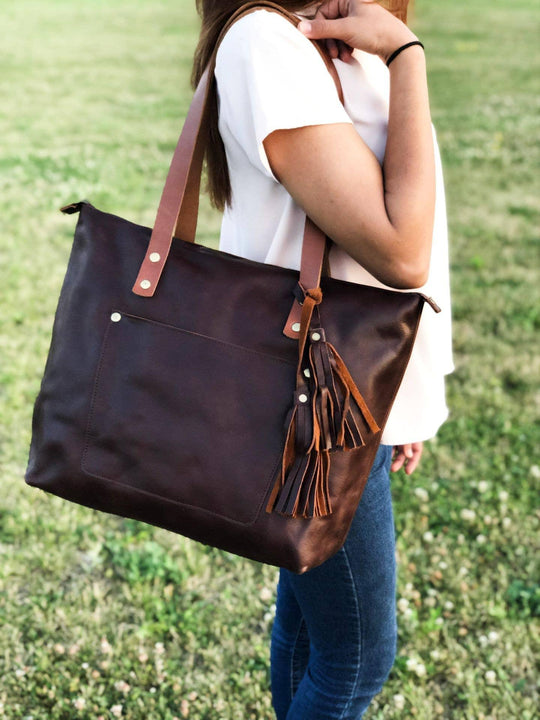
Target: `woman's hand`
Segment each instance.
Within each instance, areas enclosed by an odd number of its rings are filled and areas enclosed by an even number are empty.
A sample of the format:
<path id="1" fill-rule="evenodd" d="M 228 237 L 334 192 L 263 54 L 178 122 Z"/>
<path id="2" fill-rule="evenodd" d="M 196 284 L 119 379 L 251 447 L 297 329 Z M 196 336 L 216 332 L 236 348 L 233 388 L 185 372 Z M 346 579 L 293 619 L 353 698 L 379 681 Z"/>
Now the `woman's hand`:
<path id="1" fill-rule="evenodd" d="M 373 0 L 326 0 L 319 8 L 314 19 L 300 22 L 299 28 L 309 39 L 325 39 L 330 56 L 348 62 L 352 56 L 352 49 L 356 48 L 377 55 L 385 62 L 394 50 L 406 43 L 417 39 L 405 24 Z"/>
<path id="2" fill-rule="evenodd" d="M 417 467 L 420 461 L 423 451 L 423 442 L 417 442 L 408 444 L 395 446 L 394 449 L 392 459 L 391 471 L 394 472 L 404 467 L 406 474 L 411 475 Z"/>

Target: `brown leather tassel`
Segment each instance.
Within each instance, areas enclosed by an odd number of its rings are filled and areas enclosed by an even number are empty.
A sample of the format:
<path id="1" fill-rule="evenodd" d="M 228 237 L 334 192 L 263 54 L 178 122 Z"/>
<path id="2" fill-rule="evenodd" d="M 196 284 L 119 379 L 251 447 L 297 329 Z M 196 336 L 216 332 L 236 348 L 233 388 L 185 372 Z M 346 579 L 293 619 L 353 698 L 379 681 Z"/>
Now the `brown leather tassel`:
<path id="1" fill-rule="evenodd" d="M 332 510 L 329 491 L 329 480 L 330 458 L 329 453 L 323 450 L 316 453 L 311 453 L 310 457 L 310 461 L 315 463 L 314 473 L 312 473 L 310 482 L 303 485 L 298 500 L 298 514 L 305 518 L 314 517 L 320 517 L 331 514 Z"/>
<path id="2" fill-rule="evenodd" d="M 309 331 L 311 344 L 309 352 L 310 363 L 315 376 L 315 405 L 321 427 L 325 432 L 323 447 L 329 451 L 344 449 L 349 450 L 361 447 L 365 444 L 362 432 L 377 432 L 379 428 L 342 359 L 337 352 L 334 346 L 327 342 L 324 329 L 314 328 Z"/>
<path id="3" fill-rule="evenodd" d="M 310 331 L 310 346 L 309 351 L 310 371 L 314 380 L 315 407 L 321 431 L 321 445 L 324 450 L 329 451 L 340 448 L 343 444 L 340 434 L 340 430 L 342 423 L 343 403 L 338 394 L 333 372 L 328 345 L 322 328 L 315 328 Z"/>
<path id="4" fill-rule="evenodd" d="M 313 402 L 306 384 L 302 384 L 295 392 L 294 407 L 288 429 L 282 461 L 280 474 L 267 504 L 267 510 L 294 517 L 302 516 L 309 517 L 328 513 L 330 509 L 327 484 L 328 474 L 328 464 L 321 458 L 320 443 L 320 434 L 318 424 L 314 421 Z"/>
<path id="5" fill-rule="evenodd" d="M 307 453 L 296 455 L 292 465 L 281 479 L 281 486 L 272 508 L 275 512 L 292 517 L 319 517 L 327 515 L 332 511 L 329 492 L 328 482 L 330 462 L 328 453 L 317 449 L 315 444 Z"/>
<path id="6" fill-rule="evenodd" d="M 334 347 L 326 341 L 324 330 L 320 327 L 310 328 L 314 308 L 321 302 L 322 296 L 320 289 L 305 291 L 299 340 L 299 360 L 297 370 L 297 383 L 280 470 L 266 508 L 266 512 L 275 512 L 292 517 L 322 517 L 332 513 L 329 486 L 331 451 L 350 450 L 360 447 L 364 444 L 361 428 L 370 432 L 377 432 L 379 428 L 344 363 Z M 309 345 L 306 352 L 306 345 L 309 337 Z"/>
<path id="7" fill-rule="evenodd" d="M 335 348 L 331 343 L 327 343 L 330 354 L 330 360 L 335 376 L 344 394 L 342 405 L 343 410 L 342 425 L 337 436 L 344 439 L 342 447 L 346 450 L 351 450 L 363 446 L 364 442 L 360 428 L 363 425 L 368 432 L 375 433 L 380 430 L 365 401 L 358 389 L 343 360 Z"/>

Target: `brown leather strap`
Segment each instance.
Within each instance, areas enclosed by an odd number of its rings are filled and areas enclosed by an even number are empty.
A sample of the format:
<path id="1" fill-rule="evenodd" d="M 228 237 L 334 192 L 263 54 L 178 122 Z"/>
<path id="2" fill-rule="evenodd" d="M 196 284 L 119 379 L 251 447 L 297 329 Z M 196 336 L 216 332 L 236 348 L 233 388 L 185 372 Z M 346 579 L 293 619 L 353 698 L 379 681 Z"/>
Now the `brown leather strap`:
<path id="1" fill-rule="evenodd" d="M 188 190 L 188 181 L 198 176 L 199 184 L 202 167 L 202 161 L 204 154 L 204 113 L 207 103 L 209 69 L 206 70 L 198 86 L 188 112 L 184 126 L 176 147 L 162 194 L 151 238 L 135 284 L 132 289 L 134 293 L 141 296 L 150 297 L 154 294 L 169 254 L 174 231 L 178 221 L 182 219 L 185 224 L 183 238 L 193 243 L 195 234 L 199 202 L 198 193 L 194 193 L 193 184 Z M 188 198 L 190 203 L 185 203 Z"/>
<path id="2" fill-rule="evenodd" d="M 197 88 L 173 157 L 160 202 L 150 242 L 133 289 L 134 294 L 149 297 L 154 295 L 171 247 L 173 234 L 189 242 L 195 241 L 199 201 L 200 181 L 208 129 L 209 95 L 215 81 L 214 74 L 217 51 L 225 34 L 238 19 L 260 8 L 265 8 L 283 15 L 296 25 L 300 20 L 275 3 L 258 0 L 246 4 L 233 14 L 224 27 L 218 39 L 213 54 Z M 300 280 L 301 287 L 311 289 L 319 286 L 326 240 L 324 234 L 310 220 L 306 219 Z M 318 44 L 318 49 L 334 79 L 341 101 L 343 96 L 335 67 Z M 289 318 L 284 331 L 287 336 L 298 338 L 298 332 Z M 300 305 L 295 301 L 296 309 L 301 311 Z"/>
<path id="3" fill-rule="evenodd" d="M 199 157 L 194 158 L 191 168 L 183 203 L 174 233 L 174 237 L 182 238 L 190 242 L 195 242 L 198 213 L 201 177 L 204 155 L 204 149 L 202 149 Z M 311 41 L 319 52 L 334 82 L 341 103 L 345 104 L 341 82 L 335 66 L 328 55 L 321 41 Z M 216 59 L 218 46 L 232 23 L 237 21 L 240 16 L 247 15 L 261 8 L 261 2 L 252 2 L 243 6 L 242 13 L 235 15 L 235 19 L 227 23 L 216 46 Z M 286 12 L 279 8 L 281 14 L 285 14 L 290 21 L 297 25 L 299 21 L 297 17 Z M 277 9 L 274 3 L 268 1 L 268 10 Z M 208 133 L 208 128 L 203 129 Z"/>

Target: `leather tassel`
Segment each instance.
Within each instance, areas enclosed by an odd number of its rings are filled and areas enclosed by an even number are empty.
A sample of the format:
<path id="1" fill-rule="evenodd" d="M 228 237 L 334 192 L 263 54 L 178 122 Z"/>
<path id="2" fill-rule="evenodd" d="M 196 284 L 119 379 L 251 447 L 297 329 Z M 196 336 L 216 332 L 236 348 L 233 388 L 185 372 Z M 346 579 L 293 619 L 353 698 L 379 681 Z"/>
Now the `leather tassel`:
<path id="1" fill-rule="evenodd" d="M 331 343 L 326 343 L 330 354 L 330 360 L 337 383 L 343 394 L 341 405 L 343 410 L 341 425 L 338 432 L 338 436 L 341 442 L 340 447 L 346 450 L 351 450 L 361 447 L 365 444 L 362 434 L 361 428 L 370 433 L 377 433 L 380 429 L 358 389 L 343 360 L 335 348 Z"/>
<path id="2" fill-rule="evenodd" d="M 330 462 L 328 452 L 317 450 L 314 446 L 308 453 L 296 457 L 282 480 L 281 488 L 277 495 L 272 510 L 290 517 L 320 517 L 331 514 L 332 509 L 330 500 L 328 482 Z"/>
<path id="3" fill-rule="evenodd" d="M 327 483 L 328 477 L 327 464 L 321 457 L 319 428 L 314 415 L 312 398 L 306 384 L 301 384 L 295 392 L 293 409 L 287 433 L 280 474 L 267 504 L 267 512 L 274 511 L 287 516 L 296 517 L 309 517 L 330 512 Z"/>
<path id="4" fill-rule="evenodd" d="M 305 483 L 301 489 L 298 505 L 298 514 L 305 518 L 314 517 L 320 517 L 328 515 L 332 512 L 329 490 L 329 483 L 330 455 L 324 450 L 312 455 L 312 461 L 316 464 L 309 483 Z"/>
<path id="5" fill-rule="evenodd" d="M 355 449 L 364 446 L 363 432 L 377 432 L 379 428 L 335 347 L 326 341 L 324 328 L 312 328 L 310 332 L 310 343 L 309 355 L 311 368 L 315 377 L 315 405 L 323 437 L 322 446 L 328 451 Z"/>
<path id="6" fill-rule="evenodd" d="M 342 422 L 343 403 L 340 399 L 334 378 L 328 346 L 325 340 L 324 330 L 317 328 L 310 331 L 310 345 L 309 350 L 310 372 L 314 380 L 315 402 L 315 407 L 321 432 L 321 445 L 324 450 L 329 451 L 337 449 L 343 445 L 340 433 Z"/>
<path id="7" fill-rule="evenodd" d="M 314 307 L 321 302 L 322 294 L 318 289 L 305 291 L 299 340 L 299 360 L 297 370 L 297 382 L 293 407 L 289 414 L 287 432 L 280 470 L 266 507 L 267 512 L 274 512 L 291 517 L 323 517 L 332 513 L 329 486 L 331 451 L 356 449 L 364 445 L 362 431 L 377 432 L 379 428 L 344 363 L 332 344 L 327 342 L 323 328 L 310 328 Z"/>

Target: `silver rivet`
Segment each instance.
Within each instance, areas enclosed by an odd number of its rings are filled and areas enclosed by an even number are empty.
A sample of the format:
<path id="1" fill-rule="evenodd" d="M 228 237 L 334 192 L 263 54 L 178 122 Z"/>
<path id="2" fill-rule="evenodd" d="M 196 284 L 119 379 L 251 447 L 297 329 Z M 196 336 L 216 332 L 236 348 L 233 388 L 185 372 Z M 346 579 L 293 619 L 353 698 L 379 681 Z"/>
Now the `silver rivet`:
<path id="1" fill-rule="evenodd" d="M 152 263 L 155 263 L 160 261 L 161 259 L 160 253 L 154 252 L 150 254 L 149 259 Z"/>
<path id="2" fill-rule="evenodd" d="M 313 341 L 318 341 L 322 338 L 321 337 L 320 333 L 316 332 L 314 332 L 311 337 Z"/>
<path id="3" fill-rule="evenodd" d="M 116 323 L 120 321 L 122 317 L 120 313 L 119 313 L 116 312 L 111 315 L 111 321 Z"/>
<path id="4" fill-rule="evenodd" d="M 308 400 L 308 396 L 305 394 L 300 394 L 298 398 L 299 402 L 304 403 L 306 403 Z"/>
<path id="5" fill-rule="evenodd" d="M 309 369 L 307 368 L 303 371 L 306 378 L 310 378 L 311 377 L 311 373 Z"/>
<path id="6" fill-rule="evenodd" d="M 301 328 L 301 324 L 298 322 L 294 322 L 291 327 L 294 332 L 299 332 Z"/>
<path id="7" fill-rule="evenodd" d="M 143 280 L 142 282 L 141 280 L 140 287 L 143 289 L 149 289 L 151 286 L 151 282 L 148 280 Z"/>

